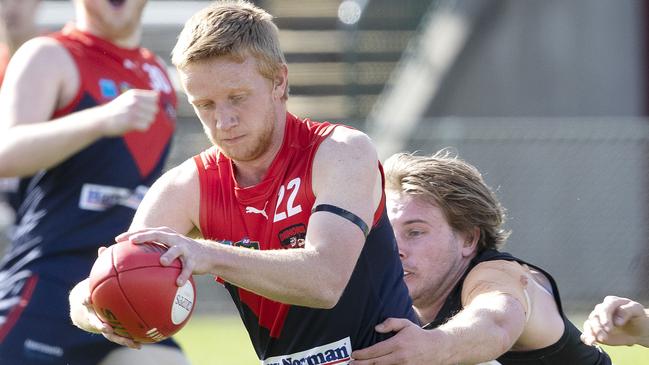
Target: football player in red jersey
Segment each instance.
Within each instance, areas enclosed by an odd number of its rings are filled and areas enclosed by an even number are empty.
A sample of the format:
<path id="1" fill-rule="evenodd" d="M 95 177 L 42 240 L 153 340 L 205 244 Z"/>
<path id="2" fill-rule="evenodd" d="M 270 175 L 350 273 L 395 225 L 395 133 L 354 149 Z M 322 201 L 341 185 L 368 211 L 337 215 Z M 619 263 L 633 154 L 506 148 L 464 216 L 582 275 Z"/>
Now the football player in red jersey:
<path id="1" fill-rule="evenodd" d="M 164 266 L 179 256 L 185 265 L 177 281 L 182 286 L 191 274 L 213 274 L 226 286 L 236 304 L 260 360 L 265 364 L 304 363 L 347 363 L 352 351 L 390 337 L 373 331 L 376 324 L 391 315 L 416 321 L 407 292 L 393 234 L 385 210 L 381 168 L 372 142 L 364 133 L 344 126 L 317 122 L 295 116 L 287 111 L 288 87 L 288 68 L 279 45 L 278 30 L 268 13 L 245 1 L 219 1 L 196 14 L 187 22 L 174 49 L 172 60 L 178 69 L 187 96 L 214 146 L 168 172 L 156 182 L 144 199 L 128 232 L 117 237 L 117 241 L 130 240 L 137 243 L 152 240 L 171 247 L 160 259 Z M 71 311 L 87 315 L 77 317 L 78 325 L 92 330 L 96 319 L 80 305 L 88 295 L 87 284 L 81 282 L 71 297 Z M 108 331 L 103 332 L 109 339 L 130 346 L 139 344 Z M 186 236 L 196 226 L 204 239 L 192 239 Z"/>
<path id="2" fill-rule="evenodd" d="M 147 0 L 74 0 L 76 22 L 67 25 L 62 31 L 28 41 L 13 55 L 0 95 L 0 177 L 19 176 L 20 182 L 15 203 L 18 218 L 0 268 L 0 363 L 13 364 L 67 363 L 74 364 L 113 364 L 134 363 L 185 364 L 186 360 L 176 344 L 169 340 L 162 345 L 146 346 L 143 351 L 133 351 L 79 330 L 69 322 L 68 292 L 75 284 L 86 277 L 96 257 L 97 249 L 129 226 L 136 208 L 148 187 L 161 174 L 175 126 L 175 93 L 166 74 L 165 65 L 151 52 L 139 46 L 141 37 L 141 16 Z"/>

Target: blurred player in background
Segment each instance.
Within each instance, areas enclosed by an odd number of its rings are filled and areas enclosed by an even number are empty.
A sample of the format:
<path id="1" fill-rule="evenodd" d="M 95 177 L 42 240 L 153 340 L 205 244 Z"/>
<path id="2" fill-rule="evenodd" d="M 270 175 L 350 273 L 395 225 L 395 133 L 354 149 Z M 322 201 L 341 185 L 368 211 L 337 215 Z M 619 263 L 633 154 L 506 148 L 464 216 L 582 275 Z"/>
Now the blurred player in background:
<path id="1" fill-rule="evenodd" d="M 36 14 L 40 0 L 0 0 L 0 85 L 1 85 L 10 58 L 21 45 L 29 39 L 37 35 L 39 31 L 36 25 Z M 3 251 L 3 246 L 5 243 L 5 237 L 4 233 L 7 228 L 14 221 L 14 213 L 7 202 L 7 193 L 14 193 L 18 185 L 18 179 L 14 178 L 0 178 L 0 255 Z"/>
<path id="2" fill-rule="evenodd" d="M 639 303 L 630 299 L 616 296 L 607 296 L 602 303 L 596 305 L 585 322 L 583 328 L 582 340 L 587 344 L 591 345 L 598 343 L 609 345 L 631 345 L 638 344 L 649 348 L 649 308 L 645 308 Z"/>
<path id="3" fill-rule="evenodd" d="M 29 40 L 12 57 L 0 95 L 0 177 L 21 176 L 16 204 L 17 221 L 11 232 L 11 244 L 0 264 L 0 364 L 184 364 L 185 360 L 177 346 L 169 340 L 164 346 L 149 346 L 143 351 L 132 351 L 78 330 L 69 321 L 68 294 L 73 285 L 86 277 L 97 255 L 97 248 L 110 243 L 115 235 L 127 228 L 147 188 L 161 173 L 175 126 L 176 98 L 163 64 L 152 52 L 139 47 L 141 32 L 140 18 L 147 0 L 74 0 L 76 21 L 58 33 Z"/>
<path id="4" fill-rule="evenodd" d="M 184 266 L 177 283 L 182 286 L 192 273 L 217 275 L 231 294 L 250 336 L 257 354 L 264 364 L 348 363 L 352 349 L 365 347 L 389 337 L 374 331 L 374 326 L 389 317 L 416 319 L 407 290 L 393 232 L 385 213 L 381 171 L 376 151 L 367 135 L 344 126 L 301 119 L 287 111 L 288 69 L 278 41 L 278 30 L 269 14 L 246 1 L 215 3 L 193 16 L 186 24 L 174 49 L 172 60 L 178 69 L 189 100 L 214 146 L 167 173 L 153 185 L 137 212 L 130 231 L 117 237 L 118 241 L 143 242 L 153 240 L 171 247 L 160 259 L 164 265 L 181 256 Z M 76 286 L 71 301 L 73 319 L 80 327 L 93 331 L 100 330 L 94 312 L 86 312 L 81 304 L 88 295 L 87 280 Z M 103 328 L 104 336 L 131 347 L 138 345 Z M 205 240 L 192 240 L 184 235 L 198 226 Z"/>
<path id="5" fill-rule="evenodd" d="M 39 31 L 36 22 L 36 14 L 41 0 L 0 0 L 0 85 L 4 77 L 5 70 L 10 58 L 20 46 L 28 40 L 38 35 Z"/>
<path id="6" fill-rule="evenodd" d="M 610 364 L 610 358 L 598 348 L 587 346 L 580 341 L 580 332 L 564 315 L 555 281 L 548 273 L 506 253 L 498 251 L 497 247 L 506 241 L 508 234 L 502 227 L 505 217 L 504 210 L 491 190 L 484 182 L 478 170 L 445 149 L 432 156 L 394 155 L 385 162 L 388 215 L 395 231 L 404 270 L 406 283 L 423 327 L 402 319 L 389 319 L 375 328 L 381 333 L 397 332 L 394 337 L 376 345 L 353 353 L 354 364 L 473 364 L 495 360 L 501 364 L 549 364 L 596 365 Z"/>

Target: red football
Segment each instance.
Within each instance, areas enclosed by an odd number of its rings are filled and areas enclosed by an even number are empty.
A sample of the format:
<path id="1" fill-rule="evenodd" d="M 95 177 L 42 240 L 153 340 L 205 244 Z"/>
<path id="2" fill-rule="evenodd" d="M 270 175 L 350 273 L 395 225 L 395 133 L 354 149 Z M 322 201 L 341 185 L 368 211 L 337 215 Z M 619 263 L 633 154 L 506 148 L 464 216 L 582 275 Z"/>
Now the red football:
<path id="1" fill-rule="evenodd" d="M 158 342 L 172 336 L 186 324 L 193 311 L 195 300 L 195 286 L 192 278 L 180 288 L 176 284 L 176 280 L 181 271 L 181 262 L 177 259 L 169 266 L 162 266 L 158 261 L 167 248 L 157 243 L 133 244 L 127 240 L 110 246 L 100 254 L 93 266 L 90 275 L 90 283 L 91 303 L 101 320 L 111 325 L 117 334 L 145 343 Z"/>

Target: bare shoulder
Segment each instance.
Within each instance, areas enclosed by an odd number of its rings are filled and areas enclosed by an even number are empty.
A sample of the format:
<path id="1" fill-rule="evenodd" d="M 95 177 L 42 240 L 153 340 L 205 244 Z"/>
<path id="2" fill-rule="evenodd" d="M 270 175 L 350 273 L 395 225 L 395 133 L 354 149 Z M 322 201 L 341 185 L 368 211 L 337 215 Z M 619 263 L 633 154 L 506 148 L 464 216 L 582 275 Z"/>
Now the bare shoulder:
<path id="1" fill-rule="evenodd" d="M 375 148 L 370 138 L 365 134 L 359 131 L 344 127 L 337 127 L 322 143 L 317 152 L 313 164 L 312 175 L 313 189 L 318 204 L 323 203 L 332 204 L 348 210 L 358 215 L 366 222 L 371 222 L 373 214 L 381 199 L 382 189 L 380 173 L 378 169 L 378 156 Z"/>
<path id="2" fill-rule="evenodd" d="M 339 154 L 351 153 L 353 154 L 358 153 L 360 157 L 366 157 L 375 161 L 378 159 L 375 147 L 369 136 L 360 131 L 342 126 L 338 126 L 322 144 L 321 149 L 328 153 Z"/>
<path id="3" fill-rule="evenodd" d="M 511 295 L 518 299 L 523 303 L 526 303 L 524 291 L 528 285 L 529 277 L 529 270 L 525 267 L 514 261 L 498 260 L 494 260 L 480 263 L 473 268 L 468 274 L 464 282 L 462 290 L 462 302 L 469 301 L 479 295 L 489 293 L 503 293 Z"/>
<path id="4" fill-rule="evenodd" d="M 492 279 L 505 278 L 513 276 L 518 276 L 529 273 L 529 269 L 515 261 L 501 260 L 494 260 L 482 262 L 475 266 L 468 274 L 467 279 Z"/>
<path id="5" fill-rule="evenodd" d="M 57 41 L 49 37 L 36 37 L 28 41 L 20 47 L 12 58 L 11 64 L 15 64 L 15 68 L 26 68 L 34 72 L 42 72 L 43 70 L 54 71 L 57 75 L 69 69 L 74 70 L 74 61 L 68 51 Z"/>
<path id="6" fill-rule="evenodd" d="M 11 125 L 36 122 L 40 122 L 57 108 L 64 106 L 73 99 L 79 87 L 79 78 L 75 63 L 68 51 L 57 41 L 48 37 L 38 37 L 28 41 L 18 50 L 9 63 L 1 93 L 0 91 L 3 113 L 2 118 L 4 123 Z M 20 114 L 20 118 L 16 117 L 6 111 L 15 111 Z"/>
<path id="7" fill-rule="evenodd" d="M 333 170 L 345 173 L 354 171 L 358 174 L 363 173 L 368 173 L 375 170 L 378 162 L 378 155 L 371 139 L 363 132 L 349 128 L 343 127 L 337 127 L 322 143 L 316 154 L 314 164 L 314 170 L 324 172 Z"/>
<path id="8" fill-rule="evenodd" d="M 167 189 L 181 189 L 183 190 L 188 189 L 191 191 L 199 188 L 199 184 L 198 171 L 194 162 L 193 159 L 188 159 L 179 165 L 172 168 L 163 174 L 160 178 L 154 185 L 160 185 L 160 187 Z"/>

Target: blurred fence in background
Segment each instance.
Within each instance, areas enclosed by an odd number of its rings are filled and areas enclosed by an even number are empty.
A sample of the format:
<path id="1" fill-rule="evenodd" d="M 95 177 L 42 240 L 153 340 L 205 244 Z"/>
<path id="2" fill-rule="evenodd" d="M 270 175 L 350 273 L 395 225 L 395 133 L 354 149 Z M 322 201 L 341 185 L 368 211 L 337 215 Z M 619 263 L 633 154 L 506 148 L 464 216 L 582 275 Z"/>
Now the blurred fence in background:
<path id="1" fill-rule="evenodd" d="M 306 0 L 302 1 L 262 0 L 255 2 L 273 13 L 281 30 L 280 37 L 288 61 L 291 90 L 288 109 L 299 115 L 319 120 L 343 121 L 368 132 L 378 142 L 383 158 L 395 149 L 431 153 L 443 147 L 454 147 L 461 157 L 478 166 L 509 212 L 508 228 L 514 231 L 505 249 L 551 272 L 557 280 L 567 308 L 572 311 L 590 307 L 608 293 L 636 297 L 649 304 L 649 231 L 649 122 L 645 117 L 647 109 L 647 1 L 627 0 L 527 0 Z M 167 60 L 184 21 L 209 1 L 150 1 L 145 11 L 143 44 Z M 179 122 L 168 166 L 176 165 L 208 146 L 199 122 L 179 89 Z M 209 277 L 199 278 L 199 312 L 233 312 L 227 293 Z M 38 23 L 52 31 L 73 18 L 71 1 L 43 1 Z"/>
<path id="2" fill-rule="evenodd" d="M 488 184 L 494 189 L 508 211 L 508 226 L 513 232 L 505 249 L 549 271 L 556 278 L 567 308 L 590 307 L 606 295 L 613 293 L 649 300 L 649 289 L 647 282 L 649 262 L 649 122 L 643 118 L 442 118 L 429 121 L 409 142 L 409 149 L 429 153 L 448 146 L 454 147 L 462 157 L 479 168 Z"/>
<path id="3" fill-rule="evenodd" d="M 460 156 L 479 168 L 488 184 L 493 188 L 508 212 L 507 227 L 513 232 L 504 249 L 549 271 L 557 280 L 566 308 L 571 311 L 578 311 L 592 306 L 607 294 L 634 296 L 649 303 L 649 288 L 646 281 L 649 274 L 649 121 L 643 118 L 440 118 L 429 120 L 408 143 L 410 150 L 429 154 L 446 147 L 453 147 Z M 199 310 L 216 311 L 233 310 L 225 292 L 211 279 L 202 277 L 199 292 Z M 195 146 L 197 140 L 205 139 L 196 128 L 183 124 L 177 137 L 173 159 L 186 158 L 186 146 Z"/>

